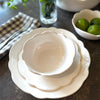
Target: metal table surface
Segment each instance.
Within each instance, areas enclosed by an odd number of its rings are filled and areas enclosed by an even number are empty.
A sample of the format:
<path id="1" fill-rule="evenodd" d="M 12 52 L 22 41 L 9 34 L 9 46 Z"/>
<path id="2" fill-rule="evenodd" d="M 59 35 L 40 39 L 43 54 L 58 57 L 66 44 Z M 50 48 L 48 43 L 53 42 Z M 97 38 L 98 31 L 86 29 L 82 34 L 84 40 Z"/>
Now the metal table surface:
<path id="1" fill-rule="evenodd" d="M 72 32 L 76 35 L 76 37 L 82 41 L 89 52 L 91 57 L 91 64 L 89 68 L 89 75 L 88 77 L 82 86 L 77 92 L 70 96 L 64 98 L 58 99 L 61 100 L 100 100 L 100 40 L 96 40 L 92 41 L 93 40 L 87 40 L 83 38 L 82 38 L 78 35 L 77 34 L 74 29 L 71 22 L 72 18 L 74 14 L 74 12 L 70 12 L 62 10 L 63 9 L 58 8 L 58 20 L 55 24 L 51 25 L 52 27 L 56 27 L 66 29 Z M 9 55 L 7 55 L 1 59 L 0 62 L 0 100 L 38 100 L 38 99 L 30 95 L 25 93 L 16 86 L 13 81 L 12 81 L 10 72 L 8 68 Z M 23 7 L 20 3 L 17 10 L 13 10 L 9 8 L 6 8 L 0 11 L 0 25 L 7 21 L 10 18 L 16 15 L 19 11 L 29 15 L 36 18 L 39 18 L 39 6 L 37 0 L 34 2 L 29 2 L 27 6 L 28 6 L 27 8 Z M 99 4 L 92 10 L 100 10 L 100 4 Z M 46 26 L 42 24 L 43 27 L 50 27 L 50 26 Z"/>

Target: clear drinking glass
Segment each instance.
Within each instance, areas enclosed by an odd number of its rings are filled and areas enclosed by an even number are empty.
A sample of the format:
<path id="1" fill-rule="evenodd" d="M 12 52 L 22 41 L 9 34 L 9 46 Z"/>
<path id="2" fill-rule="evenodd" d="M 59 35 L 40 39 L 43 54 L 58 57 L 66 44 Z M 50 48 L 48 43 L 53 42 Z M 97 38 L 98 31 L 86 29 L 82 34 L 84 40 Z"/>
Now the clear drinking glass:
<path id="1" fill-rule="evenodd" d="M 57 20 L 57 11 L 56 0 L 39 0 L 40 6 L 40 19 L 42 23 L 47 24 L 52 24 L 56 22 Z"/>

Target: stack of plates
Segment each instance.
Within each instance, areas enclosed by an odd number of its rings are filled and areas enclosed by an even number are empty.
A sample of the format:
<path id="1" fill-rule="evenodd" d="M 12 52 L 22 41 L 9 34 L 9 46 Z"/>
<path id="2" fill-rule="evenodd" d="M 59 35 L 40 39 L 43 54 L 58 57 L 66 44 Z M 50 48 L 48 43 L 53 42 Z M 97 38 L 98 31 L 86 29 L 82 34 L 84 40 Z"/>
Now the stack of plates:
<path id="1" fill-rule="evenodd" d="M 49 28 L 38 28 L 40 29 L 36 29 L 28 34 L 25 35 L 11 48 L 9 56 L 9 68 L 11 72 L 12 79 L 17 86 L 25 92 L 30 94 L 38 98 L 42 98 L 40 99 L 47 98 L 60 98 L 71 95 L 72 94 L 76 92 L 81 86 L 87 77 L 89 72 L 88 69 L 88 68 L 90 64 L 90 58 L 89 54 L 87 50 L 84 46 L 82 42 L 77 39 L 72 33 L 68 31 L 63 29 Z M 72 63 L 72 65 L 71 63 L 69 67 L 70 68 L 66 68 L 66 70 L 56 74 L 51 75 L 38 73 L 33 71 L 29 69 L 29 66 L 24 62 L 23 57 L 23 48 L 33 37 L 33 40 L 35 36 L 40 34 L 42 33 L 44 32 L 48 33 L 49 32 L 63 35 L 66 39 L 66 40 L 69 39 L 73 43 L 75 51 L 76 52 L 71 54 L 71 55 L 75 54 L 72 58 L 72 56 L 70 56 L 69 63 L 71 58 L 72 60 L 73 58 Z M 66 66 L 67 67 L 67 64 Z"/>

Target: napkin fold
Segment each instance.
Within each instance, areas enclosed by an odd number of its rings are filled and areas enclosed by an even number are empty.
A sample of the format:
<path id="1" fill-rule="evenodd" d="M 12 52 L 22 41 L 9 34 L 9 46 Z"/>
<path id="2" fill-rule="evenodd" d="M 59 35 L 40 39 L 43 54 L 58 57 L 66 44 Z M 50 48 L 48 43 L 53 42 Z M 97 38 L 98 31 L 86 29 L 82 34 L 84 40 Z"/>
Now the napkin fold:
<path id="1" fill-rule="evenodd" d="M 9 51 L 12 45 L 14 45 L 16 41 L 18 41 L 20 38 L 21 37 L 25 34 L 29 33 L 31 31 L 36 28 L 40 27 L 40 23 L 38 19 L 31 17 L 23 13 L 19 12 L 18 14 L 10 19 L 5 23 L 0 26 L 0 43 L 4 42 L 6 39 L 16 31 L 18 30 L 22 27 L 29 21 L 31 21 L 32 22 L 29 28 L 25 31 L 20 34 L 10 41 L 5 47 L 0 50 L 0 59 L 6 55 Z"/>

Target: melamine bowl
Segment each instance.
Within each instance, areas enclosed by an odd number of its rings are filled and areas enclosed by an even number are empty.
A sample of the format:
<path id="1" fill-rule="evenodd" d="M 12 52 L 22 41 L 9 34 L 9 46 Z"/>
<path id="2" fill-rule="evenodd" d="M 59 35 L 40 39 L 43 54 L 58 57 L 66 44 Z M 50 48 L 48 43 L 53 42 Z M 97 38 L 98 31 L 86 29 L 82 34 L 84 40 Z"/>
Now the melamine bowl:
<path id="1" fill-rule="evenodd" d="M 84 38 L 87 39 L 92 40 L 96 40 L 100 39 L 100 35 L 94 35 L 80 29 L 75 26 L 77 25 L 75 25 L 77 21 L 78 20 L 82 18 L 84 18 L 88 20 L 89 22 L 94 18 L 100 18 L 100 11 L 95 10 L 95 11 L 87 9 L 85 9 L 77 13 L 73 16 L 72 23 L 75 30 L 78 34 L 79 35 Z"/>
<path id="2" fill-rule="evenodd" d="M 73 62 L 73 61 L 75 54 L 75 48 L 73 42 L 69 39 L 65 39 L 65 37 L 63 35 L 50 32 L 47 31 L 43 33 L 35 36 L 35 37 L 32 38 L 27 41 L 26 42 L 24 45 L 23 49 L 22 58 L 26 65 L 28 66 L 29 70 L 35 73 L 42 75 L 54 75 L 59 74 L 63 72 L 69 68 L 70 68 L 70 67 Z"/>

